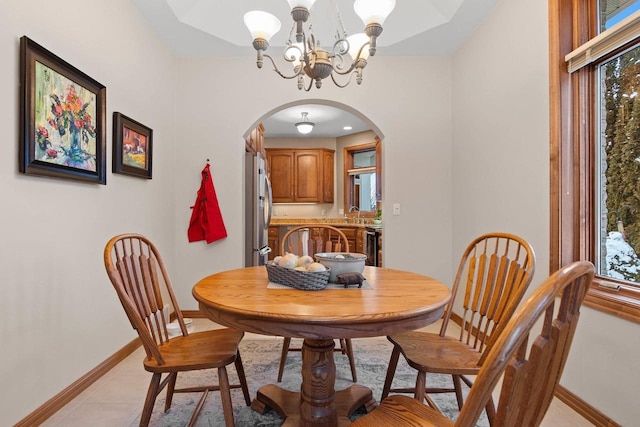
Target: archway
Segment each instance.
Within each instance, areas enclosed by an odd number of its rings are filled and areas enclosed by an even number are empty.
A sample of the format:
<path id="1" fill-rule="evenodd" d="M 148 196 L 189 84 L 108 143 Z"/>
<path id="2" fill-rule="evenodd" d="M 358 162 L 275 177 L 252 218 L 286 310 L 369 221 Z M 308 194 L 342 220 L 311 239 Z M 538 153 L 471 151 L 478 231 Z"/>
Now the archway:
<path id="1" fill-rule="evenodd" d="M 374 216 L 381 203 L 382 171 L 382 131 L 363 113 L 345 104 L 329 100 L 313 99 L 295 101 L 278 106 L 263 114 L 245 133 L 247 157 L 255 157 L 250 161 L 245 161 L 245 217 L 246 245 L 254 254 L 268 245 L 267 226 L 271 213 L 276 220 L 299 218 L 315 218 L 324 221 L 341 219 L 351 214 L 360 218 L 360 203 L 353 200 L 363 201 L 362 218 Z M 306 199 L 297 195 L 291 198 L 274 195 L 275 203 L 269 213 L 264 212 L 269 198 L 261 179 L 256 178 L 261 166 L 267 168 L 266 163 L 261 163 L 259 157 L 267 157 L 265 149 L 269 149 L 270 156 L 279 149 L 286 156 L 303 151 L 318 151 L 317 157 L 324 156 L 325 151 L 330 151 L 332 165 L 330 198 L 323 197 Z M 301 135 L 297 133 L 294 124 L 299 121 L 303 110 L 309 112 L 309 119 L 317 124 L 311 134 Z M 368 151 L 373 159 L 366 172 L 354 171 L 354 157 L 365 158 Z M 322 193 L 327 186 L 326 174 L 316 178 Z M 285 167 L 277 165 L 294 163 L 278 163 L 271 157 L 270 166 L 298 171 L 299 167 Z M 355 124 L 352 130 L 342 130 L 342 123 L 346 118 Z M 373 203 L 364 203 L 370 196 L 373 191 Z M 288 178 L 292 171 L 285 182 L 299 182 L 294 178 Z M 363 197 L 355 197 L 354 193 L 360 195 L 361 190 Z M 276 185 L 276 194 L 282 194 Z M 323 165 L 323 174 L 328 168 Z M 254 155 L 254 151 L 265 155 Z M 359 209 L 353 209 L 357 202 Z M 272 177 L 274 171 L 268 170 Z"/>

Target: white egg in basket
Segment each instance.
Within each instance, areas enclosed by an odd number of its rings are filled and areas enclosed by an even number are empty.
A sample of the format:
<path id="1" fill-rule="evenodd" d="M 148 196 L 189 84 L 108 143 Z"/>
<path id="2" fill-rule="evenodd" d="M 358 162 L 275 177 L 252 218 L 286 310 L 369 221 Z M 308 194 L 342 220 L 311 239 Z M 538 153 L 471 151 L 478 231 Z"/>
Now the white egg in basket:
<path id="1" fill-rule="evenodd" d="M 330 273 L 329 282 L 334 283 L 336 282 L 336 276 L 343 273 L 348 273 L 352 272 L 361 273 L 363 272 L 367 255 L 359 253 L 335 252 L 326 252 L 324 253 L 316 253 L 314 257 L 316 261 L 330 268 Z"/>

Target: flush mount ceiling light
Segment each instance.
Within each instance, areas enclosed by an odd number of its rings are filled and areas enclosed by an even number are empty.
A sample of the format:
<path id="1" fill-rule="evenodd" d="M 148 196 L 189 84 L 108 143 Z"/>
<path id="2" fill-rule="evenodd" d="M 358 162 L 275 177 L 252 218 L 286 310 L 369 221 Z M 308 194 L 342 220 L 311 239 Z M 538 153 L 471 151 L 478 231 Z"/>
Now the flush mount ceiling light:
<path id="1" fill-rule="evenodd" d="M 301 122 L 297 122 L 295 125 L 299 133 L 303 134 L 307 134 L 310 133 L 315 125 L 315 123 L 309 121 L 307 112 L 303 112 L 301 113 L 302 117 L 302 121 Z"/>
<path id="2" fill-rule="evenodd" d="M 335 0 L 331 0 L 335 8 L 336 20 L 339 24 L 336 34 L 336 38 L 330 51 L 320 46 L 313 34 L 311 24 L 306 32 L 303 27 L 310 16 L 310 10 L 316 0 L 288 0 L 293 21 L 289 37 L 283 52 L 284 60 L 292 65 L 293 74 L 287 75 L 280 71 L 272 57 L 264 53 L 269 47 L 269 41 L 280 29 L 281 23 L 274 15 L 261 11 L 251 11 L 245 14 L 244 21 L 253 38 L 253 46 L 257 52 L 257 67 L 262 68 L 264 57 L 270 60 L 276 73 L 286 79 L 297 78 L 298 89 L 310 90 L 314 81 L 317 88 L 321 88 L 322 80 L 330 76 L 337 87 L 347 87 L 354 73 L 358 84 L 362 83 L 362 72 L 367 63 L 368 55 L 374 56 L 376 51 L 376 41 L 383 29 L 382 25 L 395 6 L 395 0 L 355 0 L 354 9 L 365 25 L 364 32 L 348 36 Z M 346 81 L 341 83 L 336 80 L 336 75 L 350 75 Z M 291 39 L 295 31 L 295 41 Z M 305 85 L 305 77 L 309 79 Z"/>

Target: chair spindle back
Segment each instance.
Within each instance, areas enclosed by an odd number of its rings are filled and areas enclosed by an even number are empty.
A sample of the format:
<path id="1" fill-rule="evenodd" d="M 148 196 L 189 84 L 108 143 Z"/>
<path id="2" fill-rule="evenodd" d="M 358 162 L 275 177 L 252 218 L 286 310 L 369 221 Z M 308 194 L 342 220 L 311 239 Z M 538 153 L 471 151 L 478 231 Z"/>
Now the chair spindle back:
<path id="1" fill-rule="evenodd" d="M 562 268 L 540 285 L 505 326 L 487 356 L 485 363 L 479 373 L 456 422 L 457 426 L 474 425 L 504 370 L 502 386 L 494 426 L 536 426 L 540 424 L 552 400 L 566 362 L 580 315 L 579 310 L 594 276 L 594 266 L 586 261 L 578 261 Z M 540 324 L 541 331 L 533 338 L 528 337 L 535 324 Z M 528 342 L 531 338 L 533 341 L 527 357 Z M 537 321 L 543 316 L 542 323 Z"/>
<path id="2" fill-rule="evenodd" d="M 169 303 L 169 310 L 175 313 L 183 335 L 188 335 L 168 274 L 158 251 L 151 241 L 139 234 L 124 234 L 113 237 L 107 244 L 104 253 L 105 266 L 109 277 L 114 287 L 132 325 L 139 335 L 149 358 L 155 358 L 162 365 L 162 357 L 158 347 L 166 343 L 169 339 L 165 314 L 165 297 Z"/>
<path id="3" fill-rule="evenodd" d="M 444 336 L 454 312 L 459 311 L 456 321 L 460 322 L 460 331 L 459 340 L 474 348 L 479 352 L 483 352 L 490 343 L 492 334 L 501 323 L 510 318 L 526 291 L 533 277 L 535 266 L 535 254 L 530 244 L 520 237 L 505 233 L 491 233 L 476 238 L 467 248 L 462 256 L 452 289 L 453 296 L 446 309 L 440 335 Z"/>
<path id="4" fill-rule="evenodd" d="M 350 252 L 349 243 L 345 234 L 337 228 L 326 224 L 305 224 L 291 229 L 283 236 L 280 249 L 280 254 L 283 255 L 287 252 L 296 254 L 300 256 L 305 255 L 312 256 L 316 253 L 327 252 Z"/>

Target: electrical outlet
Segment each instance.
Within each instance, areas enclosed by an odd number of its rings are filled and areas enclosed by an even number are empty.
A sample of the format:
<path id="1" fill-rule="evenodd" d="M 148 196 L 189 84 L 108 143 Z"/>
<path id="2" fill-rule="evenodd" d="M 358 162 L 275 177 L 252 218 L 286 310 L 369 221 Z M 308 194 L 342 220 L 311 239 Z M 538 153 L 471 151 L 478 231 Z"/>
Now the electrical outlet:
<path id="1" fill-rule="evenodd" d="M 323 209 L 321 211 L 321 216 L 326 216 L 326 211 L 327 210 Z"/>
<path id="2" fill-rule="evenodd" d="M 344 215 L 344 209 L 339 209 L 339 215 Z"/>
<path id="3" fill-rule="evenodd" d="M 393 215 L 400 215 L 400 204 L 393 204 Z"/>

